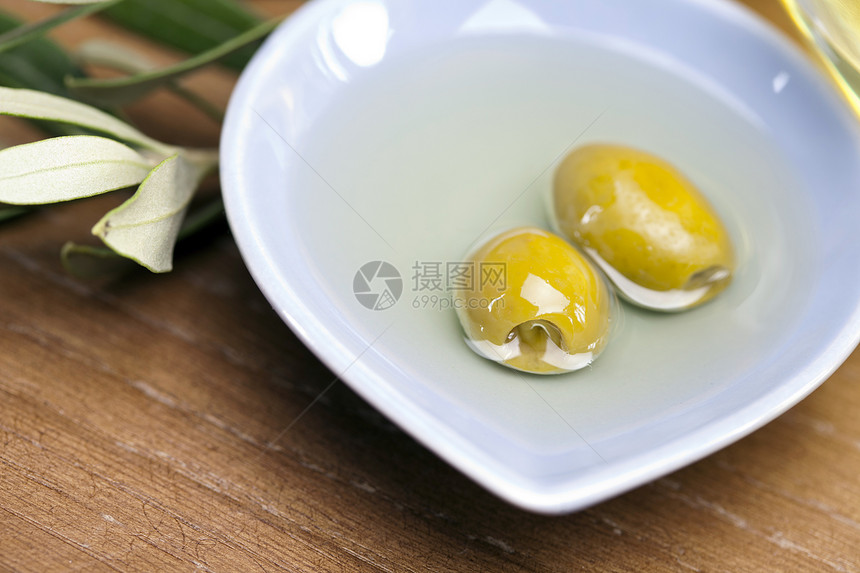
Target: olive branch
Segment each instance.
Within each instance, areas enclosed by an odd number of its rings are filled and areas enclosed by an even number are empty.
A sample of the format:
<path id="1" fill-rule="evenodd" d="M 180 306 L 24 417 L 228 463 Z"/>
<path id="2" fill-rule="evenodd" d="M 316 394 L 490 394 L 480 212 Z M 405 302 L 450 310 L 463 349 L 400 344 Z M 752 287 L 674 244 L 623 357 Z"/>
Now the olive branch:
<path id="1" fill-rule="evenodd" d="M 193 149 L 166 144 L 148 136 L 122 118 L 118 107 L 136 100 L 157 88 L 166 88 L 184 98 L 218 121 L 224 116 L 222 111 L 181 85 L 178 80 L 201 67 L 221 60 L 237 70 L 246 64 L 258 42 L 277 25 L 278 19 L 263 21 L 232 0 L 52 0 L 48 3 L 72 5 L 47 18 L 27 25 L 0 11 L 0 114 L 30 120 L 48 134 L 45 139 L 0 150 L 0 223 L 27 214 L 32 207 L 86 198 L 128 188 L 137 188 L 130 198 L 104 215 L 92 228 L 92 233 L 102 241 L 104 247 L 66 243 L 60 252 L 64 265 L 75 274 L 86 275 L 101 261 L 133 261 L 155 273 L 172 271 L 174 247 L 180 238 L 193 234 L 224 213 L 220 198 L 189 215 L 189 205 L 204 178 L 218 169 L 218 149 Z M 45 32 L 65 23 L 98 12 L 164 44 L 193 53 L 188 59 L 159 69 L 143 57 L 120 46 L 98 40 L 90 41 L 71 56 L 44 36 Z M 124 75 L 103 80 L 87 77 L 82 68 L 93 65 L 110 68 Z"/>

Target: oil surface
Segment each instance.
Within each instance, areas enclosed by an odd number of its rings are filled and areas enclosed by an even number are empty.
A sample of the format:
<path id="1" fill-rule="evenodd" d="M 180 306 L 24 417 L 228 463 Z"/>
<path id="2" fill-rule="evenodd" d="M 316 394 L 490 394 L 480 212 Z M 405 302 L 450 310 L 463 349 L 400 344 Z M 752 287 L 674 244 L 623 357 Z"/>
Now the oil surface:
<path id="1" fill-rule="evenodd" d="M 389 329 L 372 350 L 387 355 L 399 373 L 430 381 L 425 392 L 462 405 L 476 421 L 545 448 L 568 448 L 562 425 L 575 419 L 577 429 L 594 438 L 624 420 L 632 427 L 678 413 L 720 391 L 780 346 L 773 333 L 788 333 L 802 311 L 815 277 L 804 272 L 805 262 L 814 258 L 816 232 L 806 222 L 807 203 L 788 163 L 776 153 L 757 117 L 708 80 L 666 59 L 618 42 L 607 43 L 526 36 L 519 38 L 465 38 L 396 59 L 388 58 L 348 80 L 341 95 L 308 134 L 299 134 L 296 150 L 310 167 L 297 174 L 292 206 L 308 220 L 300 245 L 316 275 L 308 279 L 327 292 L 347 321 L 367 326 L 368 340 L 384 326 Z M 624 306 L 624 321 L 593 368 L 539 381 L 476 357 L 465 345 L 446 287 L 448 266 L 458 264 L 475 243 L 506 228 L 529 224 L 549 229 L 545 205 L 556 162 L 575 146 L 591 142 L 612 142 L 648 150 L 670 161 L 702 190 L 728 226 L 737 250 L 738 268 L 732 285 L 715 300 L 687 313 L 665 316 Z M 404 279 L 401 298 L 387 310 L 371 311 L 357 303 L 352 291 L 354 274 L 366 261 L 392 262 Z M 560 415 L 547 417 L 547 402 Z"/>

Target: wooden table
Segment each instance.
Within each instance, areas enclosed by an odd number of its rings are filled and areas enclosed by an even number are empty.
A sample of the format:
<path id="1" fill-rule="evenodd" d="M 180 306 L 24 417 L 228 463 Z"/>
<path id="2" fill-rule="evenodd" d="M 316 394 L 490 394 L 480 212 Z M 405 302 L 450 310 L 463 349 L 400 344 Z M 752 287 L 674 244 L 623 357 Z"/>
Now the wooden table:
<path id="1" fill-rule="evenodd" d="M 67 238 L 87 242 L 89 228 L 117 199 L 108 198 L 49 208 L 0 230 L 0 571 L 74 571 L 519 571 L 860 571 L 860 354 L 855 353 L 829 381 L 797 407 L 749 437 L 700 462 L 618 498 L 573 515 L 552 518 L 525 513 L 489 495 L 393 426 L 341 383 L 336 384 L 285 433 L 286 424 L 313 403 L 334 378 L 276 317 L 251 280 L 231 239 L 224 234 L 209 247 L 183 254 L 174 273 L 158 277 L 139 271 L 118 280 L 89 283 L 69 278 L 60 267 L 57 250 Z M 183 144 L 215 145 L 218 126 L 170 95 L 158 94 L 131 108 L 132 117 L 156 137 Z M 125 39 L 165 63 L 172 57 L 99 22 L 70 24 L 55 36 L 70 46 L 95 34 Z M 234 78 L 209 70 L 191 82 L 223 106 Z M 775 0 L 748 1 L 786 31 L 790 25 Z M 2 0 L 0 6 L 34 18 L 52 9 L 38 3 Z M 0 135 L 6 142 L 33 136 L 17 122 L 4 121 Z M 298 2 L 257 2 L 270 13 L 290 11 Z"/>

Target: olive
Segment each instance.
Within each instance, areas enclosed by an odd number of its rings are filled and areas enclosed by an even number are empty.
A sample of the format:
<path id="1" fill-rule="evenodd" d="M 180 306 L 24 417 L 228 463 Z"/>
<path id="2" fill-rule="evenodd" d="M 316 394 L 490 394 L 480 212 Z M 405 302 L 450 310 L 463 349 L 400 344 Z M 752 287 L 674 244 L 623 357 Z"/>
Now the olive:
<path id="1" fill-rule="evenodd" d="M 731 280 L 735 265 L 734 251 L 727 231 L 712 206 L 692 182 L 666 161 L 650 153 L 618 145 L 591 144 L 572 151 L 561 163 L 555 175 L 552 203 L 554 228 L 577 245 L 604 271 L 622 296 L 634 304 L 655 310 L 676 311 L 693 307 L 710 299 L 725 288 Z"/>
<path id="2" fill-rule="evenodd" d="M 476 271 L 473 283 L 453 290 L 453 303 L 465 333 L 467 344 L 481 356 L 521 371 L 543 374 L 561 373 L 580 369 L 591 363 L 603 349 L 609 337 L 614 301 L 612 292 L 599 273 L 580 253 L 562 238 L 541 229 L 524 227 L 507 231 L 489 240 L 474 251 L 467 259 Z"/>

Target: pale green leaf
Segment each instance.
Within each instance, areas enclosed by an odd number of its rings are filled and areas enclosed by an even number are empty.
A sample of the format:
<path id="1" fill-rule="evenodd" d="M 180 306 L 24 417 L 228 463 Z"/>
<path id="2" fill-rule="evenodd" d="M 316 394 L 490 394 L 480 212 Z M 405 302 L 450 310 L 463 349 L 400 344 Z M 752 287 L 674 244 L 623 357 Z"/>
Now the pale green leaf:
<path id="1" fill-rule="evenodd" d="M 278 18 L 265 22 L 212 49 L 173 65 L 156 70 L 147 71 L 127 77 L 107 79 L 68 78 L 66 83 L 71 91 L 88 100 L 100 103 L 121 104 L 136 100 L 158 87 L 171 82 L 201 67 L 209 64 L 269 34 L 279 23 Z"/>
<path id="2" fill-rule="evenodd" d="M 111 135 L 125 141 L 155 150 L 165 155 L 170 155 L 176 152 L 176 148 L 166 145 L 147 136 L 128 124 L 94 107 L 65 98 L 33 90 L 0 87 L 0 114 L 72 124 Z"/>
<path id="3" fill-rule="evenodd" d="M 153 61 L 136 51 L 131 49 L 124 45 L 101 39 L 96 39 L 85 42 L 77 48 L 73 57 L 80 66 L 95 66 L 108 68 L 128 74 L 135 74 L 152 70 L 157 67 Z"/>
<path id="4" fill-rule="evenodd" d="M 105 9 L 123 0 L 101 0 L 97 1 L 77 1 L 52 2 L 66 4 L 87 4 L 80 6 L 69 8 L 44 19 L 20 26 L 10 31 L 0 35 L 0 53 L 18 46 L 31 40 L 42 36 L 50 30 L 64 23 Z"/>
<path id="5" fill-rule="evenodd" d="M 177 154 L 165 160 L 154 169 L 132 197 L 120 206 L 106 214 L 94 227 L 92 232 L 103 240 L 106 245 L 121 255 L 134 260 L 154 272 L 169 272 L 172 268 L 173 250 L 188 206 L 199 184 L 212 164 L 202 165 L 191 162 L 182 155 Z"/>
<path id="6" fill-rule="evenodd" d="M 79 278 L 91 279 L 115 276 L 139 266 L 135 262 L 122 256 L 115 251 L 104 246 L 83 245 L 68 241 L 61 250 L 61 260 L 64 267 L 70 274 Z M 177 237 L 177 243 L 181 244 L 183 240 L 188 239 L 218 224 L 224 220 L 224 208 L 222 200 L 219 196 L 195 210 L 192 206 L 184 220 Z M 0 218 L 3 212 L 0 208 Z"/>
<path id="7" fill-rule="evenodd" d="M 152 167 L 151 163 L 138 152 L 112 139 L 94 136 L 69 136 L 49 139 L 13 147 L 0 151 L 0 202 L 17 205 L 45 204 L 87 197 L 135 185 L 143 181 Z"/>

